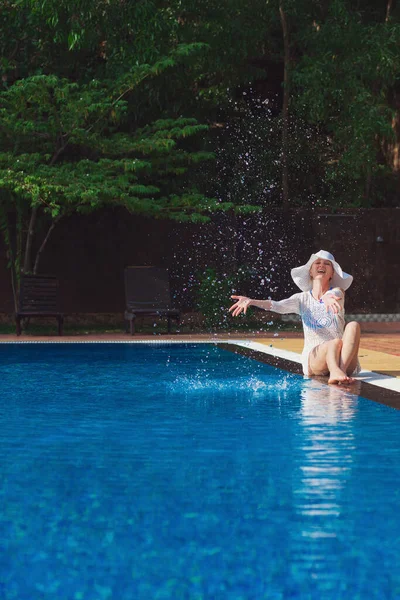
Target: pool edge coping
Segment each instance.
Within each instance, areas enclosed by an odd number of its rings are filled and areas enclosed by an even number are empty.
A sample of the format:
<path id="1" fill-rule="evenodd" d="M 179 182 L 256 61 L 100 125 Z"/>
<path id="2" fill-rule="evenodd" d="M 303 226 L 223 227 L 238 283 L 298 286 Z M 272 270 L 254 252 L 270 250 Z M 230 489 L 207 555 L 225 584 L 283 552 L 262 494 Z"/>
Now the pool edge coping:
<path id="1" fill-rule="evenodd" d="M 357 376 L 355 385 L 346 386 L 334 386 L 350 393 L 385 405 L 395 409 L 400 410 L 400 381 L 395 377 L 388 377 L 371 371 L 363 370 L 359 376 Z M 298 374 L 303 375 L 301 363 L 301 355 L 288 350 L 278 349 L 271 347 L 265 348 L 261 343 L 244 341 L 241 344 L 236 341 L 229 344 L 219 343 L 219 347 L 236 345 L 238 349 L 237 353 L 287 371 Z M 320 383 L 328 386 L 327 377 L 314 377 L 306 379 L 311 379 L 319 381 Z M 391 383 L 389 388 L 387 383 Z M 235 351 L 232 347 L 231 351 Z"/>

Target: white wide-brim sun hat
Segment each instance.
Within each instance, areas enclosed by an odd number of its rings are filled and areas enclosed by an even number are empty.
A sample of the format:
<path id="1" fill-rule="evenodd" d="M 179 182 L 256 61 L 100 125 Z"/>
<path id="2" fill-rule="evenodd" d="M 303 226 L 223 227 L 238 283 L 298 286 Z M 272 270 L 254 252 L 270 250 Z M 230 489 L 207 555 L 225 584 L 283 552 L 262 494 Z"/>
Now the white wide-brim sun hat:
<path id="1" fill-rule="evenodd" d="M 344 290 L 347 290 L 353 282 L 353 276 L 344 272 L 340 266 L 335 260 L 332 254 L 321 249 L 320 251 L 312 255 L 306 264 L 302 266 L 294 268 L 291 271 L 292 278 L 296 285 L 303 291 L 308 291 L 312 289 L 312 280 L 310 276 L 310 269 L 315 260 L 319 258 L 331 261 L 334 271 L 334 272 L 331 282 L 332 287 L 338 287 Z"/>

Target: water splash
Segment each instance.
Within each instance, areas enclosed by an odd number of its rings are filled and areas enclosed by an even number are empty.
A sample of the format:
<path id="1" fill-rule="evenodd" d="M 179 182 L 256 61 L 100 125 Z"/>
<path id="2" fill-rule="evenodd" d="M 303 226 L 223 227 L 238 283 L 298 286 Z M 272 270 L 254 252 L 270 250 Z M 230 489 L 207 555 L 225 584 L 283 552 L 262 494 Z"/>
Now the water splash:
<path id="1" fill-rule="evenodd" d="M 169 392 L 182 392 L 189 393 L 194 392 L 207 393 L 212 392 L 231 393 L 246 392 L 252 394 L 259 394 L 268 391 L 286 391 L 290 386 L 290 376 L 286 377 L 277 381 L 253 375 L 243 377 L 219 378 L 211 376 L 204 371 L 200 371 L 192 375 L 178 376 L 167 384 L 167 388 Z"/>

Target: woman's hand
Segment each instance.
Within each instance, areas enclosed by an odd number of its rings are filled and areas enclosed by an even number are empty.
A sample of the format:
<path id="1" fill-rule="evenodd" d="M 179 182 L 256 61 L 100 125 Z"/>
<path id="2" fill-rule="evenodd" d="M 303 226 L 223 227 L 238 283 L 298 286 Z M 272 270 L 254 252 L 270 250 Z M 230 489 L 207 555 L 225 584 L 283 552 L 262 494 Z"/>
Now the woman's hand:
<path id="1" fill-rule="evenodd" d="M 322 300 L 325 305 L 327 312 L 331 312 L 335 314 L 336 314 L 340 311 L 342 307 L 339 300 L 340 300 L 338 297 L 332 294 L 327 294 L 322 297 Z"/>
<path id="2" fill-rule="evenodd" d="M 233 316 L 237 316 L 243 312 L 246 314 L 248 306 L 250 306 L 252 301 L 250 298 L 244 296 L 240 296 L 232 295 L 231 298 L 237 300 L 237 302 L 230 307 L 229 312 L 231 312 Z"/>

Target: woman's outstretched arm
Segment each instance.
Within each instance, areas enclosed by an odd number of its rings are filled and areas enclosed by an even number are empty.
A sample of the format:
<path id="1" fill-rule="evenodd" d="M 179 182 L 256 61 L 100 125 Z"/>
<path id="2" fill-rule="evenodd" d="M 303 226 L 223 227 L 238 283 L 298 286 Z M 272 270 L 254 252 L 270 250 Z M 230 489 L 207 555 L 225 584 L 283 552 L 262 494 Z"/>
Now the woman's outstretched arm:
<path id="1" fill-rule="evenodd" d="M 237 300 L 235 304 L 231 306 L 229 310 L 233 316 L 239 316 L 243 311 L 246 315 L 247 308 L 250 306 L 254 306 L 266 310 L 282 314 L 287 314 L 292 313 L 299 314 L 300 310 L 299 299 L 302 294 L 295 294 L 289 298 L 278 301 L 268 300 L 256 300 L 243 296 L 231 296 L 231 298 Z"/>
<path id="2" fill-rule="evenodd" d="M 272 300 L 255 300 L 244 296 L 240 296 L 232 295 L 231 298 L 238 300 L 230 308 L 229 310 L 232 314 L 232 316 L 237 316 L 243 312 L 246 314 L 248 306 L 255 306 L 262 309 L 267 310 L 271 310 L 272 304 Z"/>

